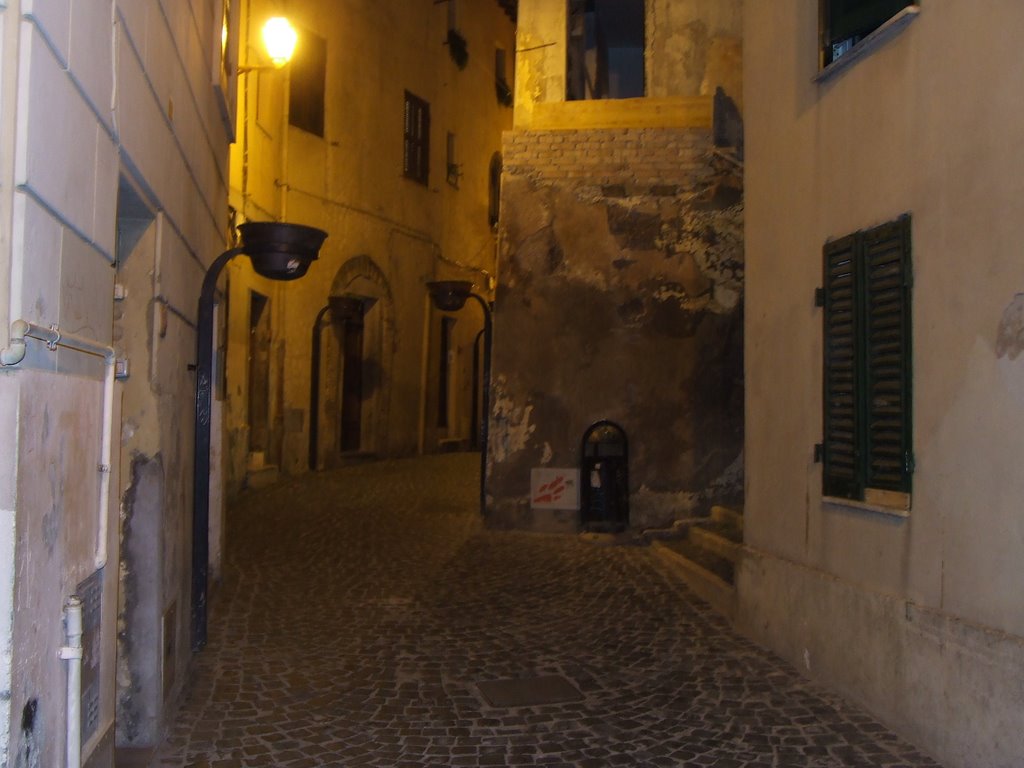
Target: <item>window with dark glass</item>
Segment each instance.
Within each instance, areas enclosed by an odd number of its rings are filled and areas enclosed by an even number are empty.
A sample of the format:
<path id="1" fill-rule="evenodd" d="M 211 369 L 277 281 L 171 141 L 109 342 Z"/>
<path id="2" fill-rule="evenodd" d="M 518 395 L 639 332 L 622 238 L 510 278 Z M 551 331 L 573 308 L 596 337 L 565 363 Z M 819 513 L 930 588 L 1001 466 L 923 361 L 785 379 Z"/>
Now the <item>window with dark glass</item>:
<path id="1" fill-rule="evenodd" d="M 907 8 L 918 6 L 917 0 L 819 0 L 822 37 L 822 67 L 827 66 L 847 54 L 866 37 Z"/>
<path id="2" fill-rule="evenodd" d="M 404 109 L 404 148 L 403 173 L 405 177 L 426 185 L 429 177 L 429 126 L 430 120 L 429 103 L 406 90 Z"/>
<path id="3" fill-rule="evenodd" d="M 824 495 L 871 502 L 887 492 L 910 494 L 913 465 L 911 423 L 911 220 L 908 214 L 897 220 L 869 230 L 857 232 L 827 243 L 823 249 L 824 285 L 819 301 L 824 307 L 823 443 L 821 447 Z"/>
<path id="4" fill-rule="evenodd" d="M 450 185 L 456 188 L 459 186 L 459 178 L 461 175 L 461 170 L 457 161 L 456 148 L 456 137 L 454 133 L 448 131 L 446 145 L 446 158 L 447 180 Z"/>
<path id="5" fill-rule="evenodd" d="M 500 198 L 502 167 L 502 158 L 500 153 L 495 152 L 492 156 L 489 166 L 488 183 L 488 221 L 492 229 L 496 227 L 499 221 L 500 207 Z"/>
<path id="6" fill-rule="evenodd" d="M 645 0 L 568 0 L 567 100 L 629 98 L 644 96 Z"/>
<path id="7" fill-rule="evenodd" d="M 320 137 L 324 136 L 325 87 L 327 50 L 325 39 L 305 30 L 300 30 L 298 42 L 290 64 L 289 81 L 289 124 Z"/>

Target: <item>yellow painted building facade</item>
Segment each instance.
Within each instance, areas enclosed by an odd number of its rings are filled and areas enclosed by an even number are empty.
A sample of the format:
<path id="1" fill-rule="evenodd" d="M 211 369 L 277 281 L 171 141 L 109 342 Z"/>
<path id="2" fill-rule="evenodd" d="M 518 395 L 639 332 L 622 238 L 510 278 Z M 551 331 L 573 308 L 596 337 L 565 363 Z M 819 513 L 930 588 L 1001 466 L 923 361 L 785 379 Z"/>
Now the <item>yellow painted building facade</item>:
<path id="1" fill-rule="evenodd" d="M 514 22 L 498 3 L 454 0 L 438 4 L 358 1 L 339 5 L 325 0 L 283 4 L 253 0 L 243 15 L 238 132 L 232 151 L 231 202 L 236 222 L 279 219 L 320 227 L 329 235 L 320 257 L 303 280 L 275 285 L 259 279 L 243 259 L 231 265 L 224 299 L 228 309 L 220 333 L 227 342 L 223 384 L 224 468 L 228 495 L 261 479 L 330 466 L 355 455 L 395 456 L 471 445 L 480 385 L 474 386 L 474 343 L 483 320 L 473 307 L 445 317 L 430 308 L 425 282 L 438 279 L 469 279 L 484 296 L 493 290 L 496 245 L 493 179 L 503 131 L 512 125 L 510 99 L 501 100 L 500 82 L 511 82 L 514 53 Z M 300 34 L 294 61 L 282 70 L 264 69 L 258 33 L 266 17 L 286 12 Z M 310 370 L 316 343 L 320 371 Z"/>

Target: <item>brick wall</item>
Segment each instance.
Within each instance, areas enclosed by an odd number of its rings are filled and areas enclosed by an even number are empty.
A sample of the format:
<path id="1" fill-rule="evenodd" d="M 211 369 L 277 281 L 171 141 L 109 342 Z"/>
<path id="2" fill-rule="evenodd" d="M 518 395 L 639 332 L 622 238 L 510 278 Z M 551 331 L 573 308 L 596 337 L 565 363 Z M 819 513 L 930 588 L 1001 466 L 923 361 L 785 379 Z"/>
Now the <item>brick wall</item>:
<path id="1" fill-rule="evenodd" d="M 715 174 L 707 159 L 713 147 L 711 132 L 704 129 L 680 128 L 620 128 L 600 130 L 518 131 L 505 133 L 503 139 L 503 161 L 506 174 L 527 174 L 536 179 L 550 182 L 563 180 L 585 185 L 624 186 L 624 195 L 643 194 L 651 187 L 677 187 L 681 191 L 707 182 Z M 660 189 L 653 194 L 664 195 L 668 190 Z"/>

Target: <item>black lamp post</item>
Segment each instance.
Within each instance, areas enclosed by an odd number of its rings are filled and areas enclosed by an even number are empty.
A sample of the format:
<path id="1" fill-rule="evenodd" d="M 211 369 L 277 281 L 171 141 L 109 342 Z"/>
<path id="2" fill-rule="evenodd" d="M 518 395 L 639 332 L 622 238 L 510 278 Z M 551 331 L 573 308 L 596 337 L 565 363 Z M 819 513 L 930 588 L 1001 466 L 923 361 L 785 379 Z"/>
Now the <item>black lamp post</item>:
<path id="1" fill-rule="evenodd" d="M 364 310 L 363 300 L 353 297 L 331 296 L 328 300 L 328 304 L 319 311 L 313 324 L 310 381 L 310 424 L 308 458 L 310 471 L 316 471 L 318 463 L 318 445 L 320 363 L 320 340 L 323 319 L 329 310 L 333 321 L 352 319 L 359 316 Z"/>
<path id="2" fill-rule="evenodd" d="M 250 257 L 254 270 L 263 277 L 276 280 L 293 280 L 303 276 L 316 258 L 327 233 L 311 227 L 280 222 L 250 222 L 240 226 L 241 245 L 221 254 L 210 266 L 203 280 L 198 309 L 196 375 L 193 524 L 192 531 L 192 649 L 198 650 L 205 646 L 207 637 L 207 605 L 209 542 L 209 509 L 214 297 L 217 280 L 224 266 L 234 257 L 244 253 Z"/>
<path id="3" fill-rule="evenodd" d="M 484 325 L 483 332 L 483 379 L 482 416 L 480 426 L 480 444 L 481 458 L 480 481 L 480 514 L 486 514 L 486 476 L 490 406 L 490 380 L 492 336 L 491 307 L 482 297 L 472 292 L 473 284 L 469 281 L 429 281 L 426 285 L 435 306 L 441 311 L 454 312 L 462 309 L 468 299 L 472 298 L 478 302 L 483 312 Z"/>

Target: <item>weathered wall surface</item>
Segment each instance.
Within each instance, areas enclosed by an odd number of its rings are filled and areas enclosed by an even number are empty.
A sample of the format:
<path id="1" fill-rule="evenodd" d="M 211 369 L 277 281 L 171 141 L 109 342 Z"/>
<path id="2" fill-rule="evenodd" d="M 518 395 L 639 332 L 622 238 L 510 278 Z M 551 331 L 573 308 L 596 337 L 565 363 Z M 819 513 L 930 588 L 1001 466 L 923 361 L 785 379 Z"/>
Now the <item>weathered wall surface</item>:
<path id="1" fill-rule="evenodd" d="M 1024 155 L 1016 151 L 1024 110 L 1013 94 L 1022 75 L 1017 32 L 1024 24 L 1024 7 L 1016 3 L 994 3 L 983 12 L 971 1 L 921 2 L 919 16 L 885 44 L 821 84 L 813 82 L 818 63 L 817 8 L 796 0 L 756 0 L 745 4 L 745 96 L 747 127 L 747 497 L 745 535 L 752 552 L 739 572 L 740 619 L 748 631 L 812 675 L 863 702 L 949 766 L 1019 766 L 1024 750 L 1023 604 L 1019 574 L 1024 548 L 1020 510 L 1024 478 L 1019 468 L 1020 436 L 1024 430 L 1024 359 L 1020 355 L 1019 295 L 1024 289 L 1024 266 L 1019 253 L 1024 223 L 1017 210 L 1024 176 Z M 822 316 L 812 297 L 822 278 L 822 247 L 826 240 L 891 220 L 906 212 L 912 213 L 914 490 L 909 517 L 825 501 L 812 447 L 822 439 Z"/>
<path id="2" fill-rule="evenodd" d="M 86 578 L 98 585 L 97 646 L 89 652 L 86 666 L 97 683 L 95 730 L 83 739 L 83 759 L 104 766 L 112 761 L 115 715 L 144 687 L 161 708 L 166 700 L 160 684 L 165 647 L 180 671 L 188 663 L 187 623 L 117 644 L 134 610 L 162 612 L 171 604 L 188 616 L 191 453 L 195 305 L 205 265 L 224 247 L 229 129 L 213 86 L 213 55 L 221 39 L 210 4 L 131 0 L 94 7 L 42 0 L 30 3 L 14 1 L 0 7 L 0 275 L 0 342 L 6 348 L 11 321 L 20 318 L 107 346 L 129 360 L 130 379 L 115 384 L 109 506 L 100 509 L 103 361 L 95 356 L 30 340 L 26 359 L 1 370 L 0 418 L 8 438 L 0 442 L 0 508 L 3 512 L 1 595 L 14 595 L 13 624 L 0 619 L 0 701 L 4 702 L 0 752 L 10 742 L 4 766 L 61 765 L 65 747 L 65 662 L 58 660 L 64 603 Z M 157 603 L 130 593 L 138 574 L 160 562 L 162 586 Z M 162 492 L 135 485 L 140 474 L 130 472 L 135 458 L 162 471 Z M 144 540 L 134 538 L 141 519 L 145 513 L 150 532 Z M 130 540 L 130 557 L 120 562 L 120 533 Z M 107 525 L 106 562 L 98 546 L 102 522 Z M 126 502 L 126 529 L 119 530 L 118 502 Z M 128 288 L 126 297 L 115 305 L 115 281 Z M 11 602 L 0 596 L 0 612 L 9 616 Z M 148 494 L 145 505 L 133 506 L 140 493 Z"/>
<path id="3" fill-rule="evenodd" d="M 366 299 L 360 451 L 382 456 L 434 451 L 447 439 L 466 441 L 473 432 L 469 394 L 473 340 L 483 321 L 471 307 L 456 315 L 452 385 L 460 394 L 448 427 L 437 426 L 440 314 L 429 308 L 425 283 L 432 279 L 457 278 L 471 280 L 486 294 L 495 271 L 495 236 L 488 219 L 488 174 L 492 156 L 501 150 L 501 131 L 511 126 L 512 110 L 498 101 L 495 84 L 495 49 L 505 50 L 509 80 L 515 51 L 514 26 L 496 2 L 459 2 L 455 24 L 467 41 L 469 56 L 464 70 L 452 62 L 447 44 L 448 4 L 411 4 L 397 0 L 352 2 L 342 15 L 326 0 L 290 4 L 292 22 L 325 38 L 327 45 L 325 124 L 323 137 L 283 124 L 273 106 L 281 103 L 284 80 L 271 73 L 241 78 L 239 104 L 262 105 L 240 124 L 232 169 L 231 201 L 241 220 L 279 217 L 319 227 L 330 233 L 319 258 L 304 279 L 276 288 L 262 284 L 242 259 L 230 269 L 226 421 L 229 488 L 232 493 L 245 486 L 249 451 L 248 310 L 250 289 L 271 296 L 273 334 L 271 415 L 273 449 L 266 459 L 287 474 L 307 471 L 309 458 L 312 331 L 315 318 L 332 295 Z M 342 461 L 340 336 L 327 314 L 321 336 L 317 457 L 320 468 Z M 403 177 L 403 109 L 406 90 L 430 103 L 429 184 L 423 185 Z M 249 24 L 254 40 L 262 21 L 278 4 L 253 1 Z M 447 181 L 447 133 L 455 134 L 456 185 Z"/>
<path id="4" fill-rule="evenodd" d="M 710 498 L 735 498 L 741 495 L 743 423 L 742 398 L 742 183 L 732 162 L 714 155 L 709 130 L 656 128 L 578 131 L 518 131 L 506 135 L 502 204 L 502 249 L 496 310 L 489 488 L 491 524 L 516 527 L 576 527 L 577 513 L 530 512 L 528 498 L 531 467 L 579 466 L 579 443 L 587 426 L 600 419 L 611 419 L 625 428 L 630 441 L 631 525 L 642 527 L 662 524 L 702 508 Z"/>

